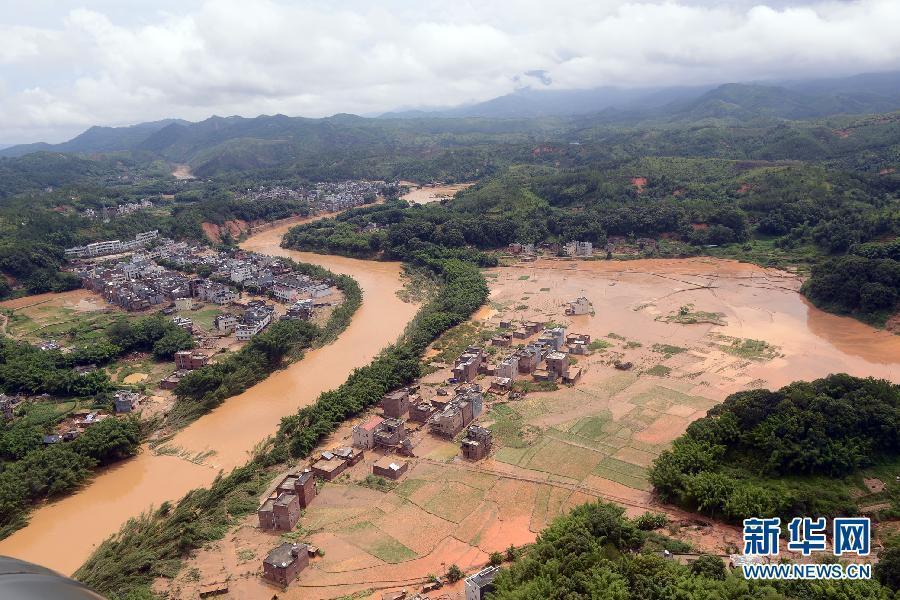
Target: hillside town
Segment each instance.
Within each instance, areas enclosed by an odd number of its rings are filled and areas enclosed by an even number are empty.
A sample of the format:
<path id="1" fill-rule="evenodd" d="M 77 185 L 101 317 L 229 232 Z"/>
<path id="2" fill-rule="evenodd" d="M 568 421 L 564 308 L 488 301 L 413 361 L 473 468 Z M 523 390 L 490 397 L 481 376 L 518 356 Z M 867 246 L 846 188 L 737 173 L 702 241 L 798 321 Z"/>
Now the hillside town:
<path id="1" fill-rule="evenodd" d="M 348 180 L 336 182 L 319 182 L 306 186 L 289 187 L 280 185 L 249 188 L 239 193 L 236 197 L 241 200 L 257 201 L 264 200 L 284 200 L 307 201 L 313 214 L 321 212 L 337 212 L 372 202 L 389 188 L 396 189 L 398 184 L 372 180 Z"/>

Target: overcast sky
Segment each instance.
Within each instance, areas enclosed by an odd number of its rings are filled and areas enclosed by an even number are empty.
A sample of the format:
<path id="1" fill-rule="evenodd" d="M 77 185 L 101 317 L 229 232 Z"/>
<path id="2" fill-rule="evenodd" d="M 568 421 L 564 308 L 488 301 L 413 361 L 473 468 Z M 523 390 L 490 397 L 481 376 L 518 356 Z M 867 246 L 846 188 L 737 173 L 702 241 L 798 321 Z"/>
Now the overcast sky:
<path id="1" fill-rule="evenodd" d="M 757 1 L 643 0 L 441 0 L 153 0 L 0 0 L 0 143 L 64 140 L 93 124 L 118 125 L 171 117 L 199 120 L 214 114 L 324 116 L 340 112 L 370 114 L 402 107 L 443 106 L 485 100 L 525 86 L 564 89 L 612 85 L 632 87 L 826 76 L 900 69 L 900 0 Z"/>

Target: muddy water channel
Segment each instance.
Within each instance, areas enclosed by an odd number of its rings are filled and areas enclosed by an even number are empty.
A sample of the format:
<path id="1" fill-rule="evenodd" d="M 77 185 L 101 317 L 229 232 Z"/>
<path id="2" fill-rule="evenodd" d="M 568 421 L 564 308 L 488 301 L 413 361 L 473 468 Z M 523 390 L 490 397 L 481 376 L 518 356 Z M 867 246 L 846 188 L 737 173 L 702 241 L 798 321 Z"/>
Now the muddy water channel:
<path id="1" fill-rule="evenodd" d="M 267 254 L 289 256 L 297 260 L 321 265 L 335 272 L 352 275 L 364 290 L 364 299 L 351 324 L 333 344 L 307 353 L 304 359 L 275 374 L 242 394 L 232 398 L 179 433 L 167 446 L 178 450 L 178 455 L 157 455 L 145 446 L 139 456 L 101 472 L 91 483 L 78 493 L 47 505 L 32 513 L 29 525 L 0 543 L 0 555 L 11 555 L 41 564 L 68 574 L 76 570 L 100 542 L 113 533 L 127 520 L 167 500 L 176 500 L 192 489 L 209 484 L 220 470 L 227 471 L 246 462 L 250 451 L 262 440 L 275 431 L 281 418 L 314 401 L 319 394 L 344 382 L 353 369 L 365 365 L 385 346 L 395 341 L 418 308 L 399 300 L 395 293 L 401 286 L 399 263 L 380 263 L 289 251 L 279 247 L 282 236 L 293 223 L 286 223 L 251 236 L 241 247 Z M 180 457 L 196 455 L 213 451 L 199 465 Z"/>

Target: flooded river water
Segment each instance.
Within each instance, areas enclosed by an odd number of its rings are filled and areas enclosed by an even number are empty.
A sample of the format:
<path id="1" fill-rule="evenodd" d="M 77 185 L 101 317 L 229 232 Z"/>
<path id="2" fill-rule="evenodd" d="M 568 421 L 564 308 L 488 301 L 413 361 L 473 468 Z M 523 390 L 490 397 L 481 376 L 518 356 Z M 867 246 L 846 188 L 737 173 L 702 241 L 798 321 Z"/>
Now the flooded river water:
<path id="1" fill-rule="evenodd" d="M 29 525 L 0 542 L 0 555 L 16 556 L 69 574 L 76 570 L 103 539 L 116 532 L 125 521 L 167 500 L 176 500 L 192 489 L 208 485 L 220 469 L 229 470 L 244 463 L 255 445 L 275 431 L 281 418 L 314 401 L 320 393 L 343 383 L 352 370 L 365 365 L 384 347 L 396 340 L 418 308 L 398 300 L 396 292 L 401 286 L 401 264 L 364 261 L 283 250 L 279 245 L 282 235 L 295 223 L 286 223 L 251 236 L 241 247 L 267 254 L 289 256 L 297 260 L 321 265 L 335 272 L 349 274 L 358 281 L 364 292 L 364 299 L 351 324 L 334 343 L 307 353 L 304 359 L 275 374 L 238 396 L 232 398 L 179 433 L 168 445 L 182 449 L 185 456 L 211 450 L 216 452 L 199 465 L 175 456 L 154 455 L 146 446 L 137 457 L 104 470 L 84 489 L 75 494 L 44 506 L 32 513 Z"/>

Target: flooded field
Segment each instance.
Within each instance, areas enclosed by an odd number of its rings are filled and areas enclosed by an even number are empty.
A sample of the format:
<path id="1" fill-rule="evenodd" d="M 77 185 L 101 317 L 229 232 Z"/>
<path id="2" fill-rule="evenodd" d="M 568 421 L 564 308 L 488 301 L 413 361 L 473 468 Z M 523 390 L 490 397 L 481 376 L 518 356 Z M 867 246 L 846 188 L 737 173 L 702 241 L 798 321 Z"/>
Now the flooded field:
<path id="1" fill-rule="evenodd" d="M 630 516 L 649 510 L 668 512 L 676 535 L 700 550 L 721 553 L 740 542 L 740 531 L 653 502 L 646 468 L 690 423 L 734 391 L 760 387 L 776 388 L 798 379 L 811 379 L 839 371 L 900 381 L 900 338 L 851 320 L 814 309 L 796 292 L 801 282 L 791 274 L 730 261 L 693 259 L 616 262 L 546 260 L 485 271 L 491 289 L 490 302 L 425 355 L 437 370 L 420 381 L 422 398 L 432 398 L 451 373 L 441 364 L 443 349 L 484 342 L 498 331 L 500 321 L 537 320 L 565 325 L 569 333 L 588 333 L 594 343 L 591 355 L 572 357 L 584 373 L 576 385 L 527 394 L 519 400 L 500 395 L 489 401 L 480 423 L 493 429 L 494 445 L 490 458 L 472 463 L 459 457 L 459 444 L 437 438 L 411 424 L 415 449 L 405 476 L 383 489 L 373 489 L 367 480 L 380 453 L 373 451 L 334 482 L 325 484 L 298 524 L 299 538 L 324 550 L 285 592 L 269 586 L 259 577 L 260 561 L 281 537 L 260 531 L 252 514 L 214 546 L 200 552 L 167 590 L 176 598 L 194 598 L 198 587 L 185 573 L 199 571 L 202 580 L 229 579 L 230 592 L 238 597 L 328 599 L 376 588 L 371 598 L 379 599 L 382 589 L 416 589 L 432 573 L 443 573 L 451 563 L 471 572 L 486 563 L 490 552 L 530 542 L 553 518 L 597 497 L 622 504 Z M 588 297 L 594 308 L 588 315 L 565 316 L 564 303 L 579 296 Z M 368 418 L 364 416 L 338 430 L 320 449 L 349 445 L 352 426 Z M 487 346 L 493 359 L 509 350 Z M 448 598 L 463 598 L 461 590 L 444 590 Z M 632 363 L 629 370 L 616 369 L 614 363 Z M 488 377 L 478 379 L 487 388 Z"/>
<path id="2" fill-rule="evenodd" d="M 364 301 L 347 330 L 333 344 L 307 353 L 304 359 L 275 374 L 246 392 L 229 400 L 179 433 L 168 445 L 179 450 L 179 456 L 157 455 L 145 447 L 139 456 L 103 471 L 80 492 L 42 507 L 32 513 L 29 525 L 0 543 L 0 554 L 20 557 L 66 573 L 72 573 L 102 540 L 116 531 L 127 519 L 167 500 L 175 500 L 191 489 L 209 484 L 220 469 L 228 470 L 245 462 L 254 446 L 275 431 L 281 418 L 314 401 L 319 394 L 342 383 L 353 369 L 367 364 L 382 347 L 396 340 L 418 307 L 400 301 L 395 293 L 401 288 L 400 265 L 396 263 L 378 263 L 287 251 L 279 247 L 281 237 L 292 224 L 287 223 L 252 236 L 243 244 L 244 248 L 274 255 L 287 255 L 299 260 L 320 264 L 336 272 L 347 273 L 357 279 L 364 291 Z M 207 455 L 199 464 L 180 458 Z M 81 292 L 68 292 L 73 302 Z M 51 294 L 28 300 L 51 299 Z"/>
<path id="3" fill-rule="evenodd" d="M 459 184 L 428 186 L 430 185 L 417 186 L 410 184 L 412 186 L 409 192 L 402 196 L 402 199 L 414 204 L 424 204 L 433 202 L 437 202 L 443 199 L 452 198 L 456 193 L 469 187 L 474 184 L 468 183 L 463 183 Z"/>

